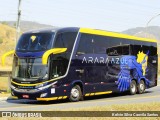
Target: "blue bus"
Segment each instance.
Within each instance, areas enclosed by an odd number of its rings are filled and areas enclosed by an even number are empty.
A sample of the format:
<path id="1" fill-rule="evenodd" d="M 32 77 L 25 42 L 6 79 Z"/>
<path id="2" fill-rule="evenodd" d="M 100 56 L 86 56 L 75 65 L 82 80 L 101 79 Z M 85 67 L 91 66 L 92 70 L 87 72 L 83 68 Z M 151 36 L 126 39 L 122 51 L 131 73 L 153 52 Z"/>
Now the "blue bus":
<path id="1" fill-rule="evenodd" d="M 73 102 L 80 101 L 86 96 L 92 96 L 96 95 L 109 94 L 115 92 L 121 92 L 128 91 L 132 95 L 137 93 L 141 94 L 145 92 L 145 89 L 157 86 L 157 68 L 158 70 L 157 40 L 142 38 L 113 32 L 84 28 L 69 27 L 65 28 L 58 28 L 39 30 L 35 30 L 23 33 L 20 38 L 15 49 L 14 54 L 13 66 L 11 84 L 11 94 L 19 99 L 33 99 L 41 101 L 57 100 L 62 99 L 68 99 Z"/>

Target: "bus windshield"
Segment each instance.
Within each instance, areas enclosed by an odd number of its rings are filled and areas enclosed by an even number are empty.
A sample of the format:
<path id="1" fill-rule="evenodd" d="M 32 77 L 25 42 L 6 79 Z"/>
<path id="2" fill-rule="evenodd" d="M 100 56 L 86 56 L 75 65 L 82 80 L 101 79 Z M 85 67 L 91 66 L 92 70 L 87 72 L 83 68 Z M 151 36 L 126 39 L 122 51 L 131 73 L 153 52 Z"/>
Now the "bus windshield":
<path id="1" fill-rule="evenodd" d="M 14 62 L 14 69 L 16 70 L 13 70 L 13 75 L 14 79 L 15 77 L 17 78 L 32 79 L 47 79 L 48 77 L 48 65 L 43 65 L 42 62 L 42 58 L 24 58 L 20 59 L 15 57 Z"/>
<path id="2" fill-rule="evenodd" d="M 23 34 L 20 38 L 16 48 L 16 51 L 25 51 L 23 52 L 32 51 L 44 51 L 50 49 L 52 46 L 52 41 L 53 43 L 52 39 L 54 35 L 53 31 L 52 33 L 31 33 Z"/>

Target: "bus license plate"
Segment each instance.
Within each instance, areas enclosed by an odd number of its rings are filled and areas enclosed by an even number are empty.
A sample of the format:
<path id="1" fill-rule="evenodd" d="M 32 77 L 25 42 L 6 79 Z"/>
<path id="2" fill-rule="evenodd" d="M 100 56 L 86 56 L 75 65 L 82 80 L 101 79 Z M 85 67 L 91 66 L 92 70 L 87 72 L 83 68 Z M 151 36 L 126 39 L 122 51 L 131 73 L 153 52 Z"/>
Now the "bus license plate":
<path id="1" fill-rule="evenodd" d="M 29 95 L 23 95 L 23 99 L 24 98 L 28 99 L 29 97 Z"/>

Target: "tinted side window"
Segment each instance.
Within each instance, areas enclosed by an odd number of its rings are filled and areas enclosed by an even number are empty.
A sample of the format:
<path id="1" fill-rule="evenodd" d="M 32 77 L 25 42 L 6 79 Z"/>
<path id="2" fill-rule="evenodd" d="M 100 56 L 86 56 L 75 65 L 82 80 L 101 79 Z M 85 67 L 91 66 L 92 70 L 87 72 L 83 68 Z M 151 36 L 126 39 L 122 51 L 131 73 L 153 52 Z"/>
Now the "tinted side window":
<path id="1" fill-rule="evenodd" d="M 81 36 L 78 49 L 77 54 L 87 54 L 91 53 L 100 54 L 106 54 L 106 50 L 112 45 L 110 45 L 112 41 L 113 44 L 112 38 L 110 37 L 97 35 L 85 34 L 81 34 Z M 118 44 L 117 41 L 114 41 L 115 44 L 114 45 Z"/>
<path id="2" fill-rule="evenodd" d="M 122 40 L 118 38 L 110 37 L 107 38 L 110 40 L 110 47 L 115 47 L 119 46 L 122 42 Z"/>
<path id="3" fill-rule="evenodd" d="M 107 54 L 111 56 L 125 55 L 129 55 L 130 53 L 130 45 L 129 40 L 125 39 L 117 38 L 110 38 L 109 37 L 110 41 L 109 47 L 110 46 L 107 50 Z"/>
<path id="4" fill-rule="evenodd" d="M 91 53 L 100 54 L 105 54 L 107 53 L 109 55 L 128 55 L 130 51 L 130 47 L 128 41 L 123 39 L 110 37 L 106 36 L 93 35 L 89 34 L 81 34 L 81 36 L 78 49 L 77 52 L 77 54 L 87 54 Z"/>
<path id="5" fill-rule="evenodd" d="M 109 41 L 109 48 L 107 50 L 107 54 L 110 56 L 114 56 L 121 55 L 122 51 L 122 47 L 120 46 L 121 40 L 118 38 L 108 37 Z"/>
<path id="6" fill-rule="evenodd" d="M 155 44 L 154 46 L 150 46 L 150 55 L 153 56 L 157 55 L 157 48 Z M 156 43 L 155 43 L 156 44 Z"/>
<path id="7" fill-rule="evenodd" d="M 110 56 L 117 56 L 122 54 L 122 47 L 120 46 L 116 46 L 118 47 L 111 47 L 107 49 L 107 54 Z"/>
<path id="8" fill-rule="evenodd" d="M 157 48 L 152 46 L 147 46 L 143 45 L 143 48 L 142 46 L 143 51 L 146 55 L 147 52 L 149 56 L 153 56 L 157 54 Z M 150 42 L 150 44 L 151 44 L 151 43 Z"/>
<path id="9" fill-rule="evenodd" d="M 131 47 L 132 50 L 130 51 L 132 51 L 131 54 L 137 56 L 137 55 L 139 51 L 142 52 L 143 50 L 143 53 L 147 54 L 147 52 L 149 56 L 153 56 L 157 54 L 157 47 L 152 46 L 152 43 L 148 42 L 141 42 L 143 45 L 138 44 L 140 45 L 136 44 L 132 46 Z"/>
<path id="10" fill-rule="evenodd" d="M 130 45 L 124 45 L 122 48 L 122 55 L 129 55 L 130 53 Z"/>
<path id="11" fill-rule="evenodd" d="M 64 32 L 66 33 L 61 33 L 57 35 L 54 46 L 54 48 L 67 48 L 67 52 L 70 52 L 70 54 L 73 48 L 73 45 L 75 41 L 77 34 L 77 32 Z"/>
<path id="12" fill-rule="evenodd" d="M 94 53 L 94 47 L 93 49 L 95 42 L 94 44 L 93 35 L 87 34 L 81 34 L 80 42 L 79 43 L 78 47 L 77 54 L 85 54 Z"/>
<path id="13" fill-rule="evenodd" d="M 119 45 L 121 46 L 114 47 L 107 49 L 107 53 L 109 56 L 113 56 L 124 55 L 129 55 L 130 53 L 130 46 L 128 45 Z"/>
<path id="14" fill-rule="evenodd" d="M 133 45 L 132 48 L 132 53 L 131 54 L 135 56 L 137 56 L 138 52 L 141 51 L 142 51 L 142 46 L 140 45 Z"/>
<path id="15" fill-rule="evenodd" d="M 109 41 L 108 37 L 104 36 L 100 36 L 96 35 L 94 37 L 94 44 L 95 42 L 94 47 L 94 53 L 99 54 L 106 54 L 106 49 L 110 48 L 109 47 L 110 39 Z"/>

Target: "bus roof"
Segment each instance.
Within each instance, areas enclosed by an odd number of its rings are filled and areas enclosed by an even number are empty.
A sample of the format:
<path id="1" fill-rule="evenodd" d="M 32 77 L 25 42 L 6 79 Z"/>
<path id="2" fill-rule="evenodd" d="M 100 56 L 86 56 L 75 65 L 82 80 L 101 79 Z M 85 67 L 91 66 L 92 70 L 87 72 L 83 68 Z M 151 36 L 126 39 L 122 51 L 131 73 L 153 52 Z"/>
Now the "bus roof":
<path id="1" fill-rule="evenodd" d="M 150 42 L 157 42 L 157 40 L 145 38 L 138 37 L 124 34 L 113 32 L 106 31 L 93 29 L 85 28 L 80 28 L 80 32 L 83 33 L 92 34 L 106 36 L 114 37 L 128 39 L 141 41 Z"/>
<path id="2" fill-rule="evenodd" d="M 58 32 L 62 31 L 60 32 L 67 31 L 77 31 L 78 33 L 79 29 L 80 28 L 74 27 L 50 27 L 52 28 L 48 28 L 36 29 L 25 32 L 24 33 L 24 34 L 31 33 L 41 33 L 46 32 L 44 33 L 53 32 Z"/>
<path id="3" fill-rule="evenodd" d="M 157 42 L 157 40 L 145 38 L 138 37 L 125 34 L 113 32 L 101 30 L 86 28 L 70 27 L 54 27 L 52 28 L 43 29 L 33 30 L 29 31 L 24 33 L 24 34 L 27 33 L 31 33 L 46 32 L 51 32 L 66 31 L 71 30 L 79 32 L 78 31 L 78 29 L 81 33 L 85 33 L 98 35 L 107 36 L 121 38 L 135 40 L 147 42 Z"/>

